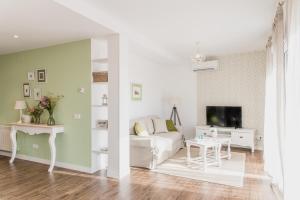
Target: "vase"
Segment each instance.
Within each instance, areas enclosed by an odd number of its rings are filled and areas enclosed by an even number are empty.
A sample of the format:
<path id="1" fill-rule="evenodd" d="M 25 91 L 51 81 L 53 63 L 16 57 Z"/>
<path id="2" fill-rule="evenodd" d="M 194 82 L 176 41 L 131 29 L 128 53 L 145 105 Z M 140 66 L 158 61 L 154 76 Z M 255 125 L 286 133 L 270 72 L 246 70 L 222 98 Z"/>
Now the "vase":
<path id="1" fill-rule="evenodd" d="M 49 117 L 47 121 L 47 125 L 51 126 L 55 125 L 55 120 L 53 116 L 53 115 L 54 114 L 49 112 Z"/>
<path id="2" fill-rule="evenodd" d="M 22 115 L 22 122 L 25 123 L 29 124 L 31 122 L 32 118 L 30 115 Z"/>
<path id="3" fill-rule="evenodd" d="M 35 117 L 34 115 L 34 123 L 36 124 L 40 124 L 40 115 L 36 115 Z"/>

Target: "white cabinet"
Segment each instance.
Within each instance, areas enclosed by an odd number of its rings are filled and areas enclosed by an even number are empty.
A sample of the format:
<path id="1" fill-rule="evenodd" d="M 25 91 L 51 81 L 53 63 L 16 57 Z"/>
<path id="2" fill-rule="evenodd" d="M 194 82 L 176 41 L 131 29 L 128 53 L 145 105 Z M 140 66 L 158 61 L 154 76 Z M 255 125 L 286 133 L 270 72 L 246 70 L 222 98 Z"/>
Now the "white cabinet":
<path id="1" fill-rule="evenodd" d="M 254 152 L 255 140 L 255 134 L 256 130 L 255 129 L 251 129 L 237 128 L 238 129 L 233 128 L 219 127 L 214 127 L 212 128 L 217 129 L 218 133 L 219 134 L 223 134 L 229 136 L 227 137 L 231 137 L 231 145 L 234 146 L 245 148 L 250 148 L 252 152 Z M 207 135 L 210 133 L 211 127 L 207 126 L 197 126 L 196 129 L 196 133 L 200 133 L 201 132 Z"/>

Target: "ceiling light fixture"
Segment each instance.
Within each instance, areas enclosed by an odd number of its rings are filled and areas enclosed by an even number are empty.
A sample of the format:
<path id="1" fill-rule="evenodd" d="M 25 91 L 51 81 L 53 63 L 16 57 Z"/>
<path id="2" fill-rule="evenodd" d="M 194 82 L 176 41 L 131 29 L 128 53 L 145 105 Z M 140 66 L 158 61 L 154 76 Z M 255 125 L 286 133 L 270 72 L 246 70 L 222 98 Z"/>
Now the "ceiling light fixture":
<path id="1" fill-rule="evenodd" d="M 17 35 L 13 35 L 13 38 L 18 39 L 20 37 Z"/>

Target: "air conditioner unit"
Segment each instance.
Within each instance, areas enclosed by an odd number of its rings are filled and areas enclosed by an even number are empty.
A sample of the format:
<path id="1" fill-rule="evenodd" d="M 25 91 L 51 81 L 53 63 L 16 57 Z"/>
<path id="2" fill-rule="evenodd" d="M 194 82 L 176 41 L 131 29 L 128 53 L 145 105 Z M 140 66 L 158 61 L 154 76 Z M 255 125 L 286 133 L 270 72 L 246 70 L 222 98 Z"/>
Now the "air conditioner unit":
<path id="1" fill-rule="evenodd" d="M 219 66 L 219 61 L 217 60 L 213 60 L 211 61 L 197 62 L 193 62 L 193 71 L 197 71 L 210 70 L 216 70 Z"/>

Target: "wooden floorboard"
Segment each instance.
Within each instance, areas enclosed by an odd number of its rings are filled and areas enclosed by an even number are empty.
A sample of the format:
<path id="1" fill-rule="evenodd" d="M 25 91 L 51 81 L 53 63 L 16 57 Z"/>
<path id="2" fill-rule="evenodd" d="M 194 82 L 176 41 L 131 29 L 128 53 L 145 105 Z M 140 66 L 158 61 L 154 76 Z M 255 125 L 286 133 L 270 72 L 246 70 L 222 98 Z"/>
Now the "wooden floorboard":
<path id="1" fill-rule="evenodd" d="M 9 164 L 9 157 L 0 156 L 0 200 L 30 200 L 77 199 L 104 199 L 115 200 L 113 199 L 130 200 L 192 200 L 271 200 L 276 199 L 271 189 L 270 184 L 263 171 L 263 165 L 262 154 L 259 150 L 252 154 L 248 151 L 235 149 L 234 151 L 242 152 L 246 152 L 246 169 L 244 181 L 244 187 L 239 188 L 183 178 L 156 173 L 145 169 L 132 168 L 130 176 L 119 182 L 113 179 L 105 178 L 101 173 L 89 174 L 57 168 L 56 167 L 52 175 L 47 173 L 48 166 L 46 165 L 16 159 L 15 164 Z"/>

